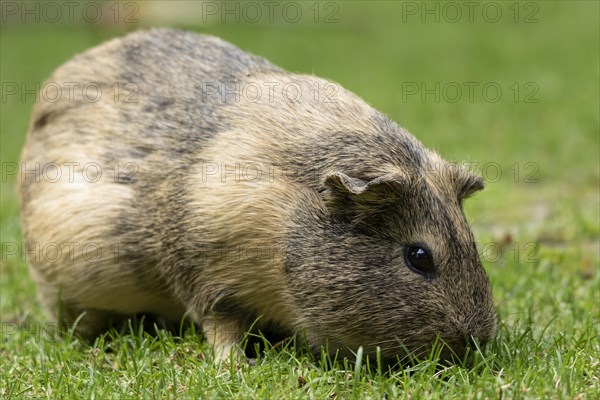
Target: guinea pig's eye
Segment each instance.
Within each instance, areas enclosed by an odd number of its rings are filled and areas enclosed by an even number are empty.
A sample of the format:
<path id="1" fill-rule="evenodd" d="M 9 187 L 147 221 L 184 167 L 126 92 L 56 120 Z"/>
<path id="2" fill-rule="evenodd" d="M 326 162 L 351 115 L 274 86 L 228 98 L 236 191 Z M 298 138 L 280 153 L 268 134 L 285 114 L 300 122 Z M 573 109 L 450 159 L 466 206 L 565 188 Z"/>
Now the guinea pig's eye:
<path id="1" fill-rule="evenodd" d="M 435 271 L 435 267 L 430 252 L 426 248 L 419 246 L 410 246 L 406 248 L 405 257 L 406 262 L 408 266 L 416 272 L 425 276 L 430 277 Z"/>

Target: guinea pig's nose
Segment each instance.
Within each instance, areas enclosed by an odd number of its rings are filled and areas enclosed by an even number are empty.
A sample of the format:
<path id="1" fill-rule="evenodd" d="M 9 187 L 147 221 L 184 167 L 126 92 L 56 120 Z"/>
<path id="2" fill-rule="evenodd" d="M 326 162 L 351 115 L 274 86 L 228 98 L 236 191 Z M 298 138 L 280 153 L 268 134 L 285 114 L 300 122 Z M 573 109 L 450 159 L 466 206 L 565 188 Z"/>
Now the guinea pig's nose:
<path id="1" fill-rule="evenodd" d="M 464 347 L 466 348 L 470 348 L 471 350 L 475 350 L 478 348 L 482 350 L 484 349 L 488 341 L 487 339 L 483 338 L 478 338 L 471 334 L 464 334 L 462 337 Z"/>

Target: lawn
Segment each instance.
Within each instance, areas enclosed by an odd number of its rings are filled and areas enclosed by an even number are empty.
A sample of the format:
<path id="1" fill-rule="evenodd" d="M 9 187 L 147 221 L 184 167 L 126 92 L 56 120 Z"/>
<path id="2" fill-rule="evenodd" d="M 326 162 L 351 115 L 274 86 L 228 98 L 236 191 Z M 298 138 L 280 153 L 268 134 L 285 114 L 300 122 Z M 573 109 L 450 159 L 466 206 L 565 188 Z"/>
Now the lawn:
<path id="1" fill-rule="evenodd" d="M 211 9 L 185 2 L 159 10 L 142 3 L 105 3 L 120 11 L 115 25 L 112 20 L 86 21 L 78 7 L 72 22 L 65 11 L 57 20 L 41 6 L 31 15 L 22 15 L 21 3 L 4 1 L 0 37 L 2 98 L 0 116 L 1 197 L 0 342 L 0 398 L 367 398 L 596 399 L 600 397 L 600 96 L 600 3 L 591 1 L 503 2 L 472 2 L 472 10 L 462 2 L 356 2 L 295 2 L 287 8 L 275 8 L 272 22 L 263 7 L 261 17 L 238 2 L 238 23 L 234 14 L 220 15 L 222 3 L 205 2 Z M 384 112 L 448 160 L 467 161 L 487 180 L 486 189 L 466 202 L 466 213 L 473 227 L 483 261 L 492 283 L 501 325 L 498 337 L 476 356 L 472 368 L 461 365 L 439 368 L 433 357 L 409 368 L 381 372 L 373 363 L 350 364 L 342 361 L 331 367 L 292 347 L 269 349 L 254 364 L 216 364 L 201 334 L 193 330 L 145 332 L 132 325 L 131 330 L 109 332 L 90 346 L 48 324 L 27 271 L 22 249 L 15 184 L 19 177 L 9 172 L 18 160 L 35 97 L 32 91 L 57 67 L 77 53 L 127 31 L 160 24 L 217 35 L 290 71 L 317 75 L 338 82 Z M 133 11 L 138 24 L 126 18 Z M 303 15 L 289 14 L 298 8 Z"/>

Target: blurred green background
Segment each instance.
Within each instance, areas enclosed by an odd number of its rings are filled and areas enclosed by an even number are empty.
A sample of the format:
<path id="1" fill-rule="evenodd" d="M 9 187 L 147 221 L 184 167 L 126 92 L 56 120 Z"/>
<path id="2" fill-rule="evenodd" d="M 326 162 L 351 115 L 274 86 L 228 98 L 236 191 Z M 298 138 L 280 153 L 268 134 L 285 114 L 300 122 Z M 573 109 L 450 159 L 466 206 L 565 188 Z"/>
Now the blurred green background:
<path id="1" fill-rule="evenodd" d="M 278 3 L 271 11 L 264 3 L 225 2 L 108 2 L 75 2 L 71 9 L 57 1 L 59 13 L 46 3 L 3 2 L 0 33 L 2 97 L 0 125 L 2 166 L 1 227 L 2 241 L 20 241 L 14 175 L 7 176 L 4 166 L 18 161 L 35 96 L 27 91 L 42 83 L 52 71 L 74 55 L 117 35 L 152 26 L 172 26 L 220 36 L 245 50 L 264 57 L 287 70 L 316 75 L 339 82 L 409 130 L 426 145 L 439 151 L 447 160 L 478 162 L 478 170 L 489 182 L 487 189 L 468 202 L 467 211 L 480 243 L 496 242 L 506 246 L 516 243 L 516 255 L 522 259 L 525 242 L 549 249 L 564 249 L 579 260 L 566 266 L 565 274 L 576 272 L 597 280 L 598 268 L 600 155 L 599 132 L 599 2 L 587 1 L 518 2 L 475 2 L 472 10 L 460 2 L 404 2 L 378 1 Z M 35 305 L 23 262 L 3 257 L 2 280 L 2 312 L 14 316 Z M 502 265 L 484 260 L 492 276 L 502 275 Z M 501 287 L 496 290 L 499 301 L 516 295 Z M 517 273 L 504 276 L 508 283 L 519 278 Z M 17 84 L 18 93 L 7 92 Z M 598 306 L 591 311 L 598 317 Z M 470 98 L 468 85 L 474 88 Z M 500 87 L 500 97 L 493 91 Z"/>

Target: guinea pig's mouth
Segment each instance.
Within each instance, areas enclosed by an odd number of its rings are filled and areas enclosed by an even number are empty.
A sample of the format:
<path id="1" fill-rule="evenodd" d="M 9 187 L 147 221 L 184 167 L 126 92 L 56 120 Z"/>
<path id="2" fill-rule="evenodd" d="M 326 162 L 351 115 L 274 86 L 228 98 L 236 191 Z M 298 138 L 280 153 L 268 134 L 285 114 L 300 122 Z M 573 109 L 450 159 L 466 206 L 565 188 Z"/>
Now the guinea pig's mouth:
<path id="1" fill-rule="evenodd" d="M 464 336 L 453 340 L 453 341 L 441 339 L 439 336 L 434 343 L 427 348 L 423 354 L 426 359 L 436 359 L 441 366 L 460 365 L 468 368 L 472 367 L 475 353 L 484 351 L 486 345 L 486 341 L 481 341 L 471 336 Z M 414 360 L 419 358 L 417 357 L 411 357 Z"/>
<path id="2" fill-rule="evenodd" d="M 477 339 L 471 336 L 460 337 L 453 340 L 444 340 L 439 334 L 436 339 L 431 342 L 424 342 L 419 344 L 413 343 L 409 346 L 403 345 L 398 339 L 396 348 L 389 348 L 382 347 L 382 355 L 383 363 L 388 366 L 394 368 L 403 368 L 416 365 L 425 361 L 436 361 L 440 367 L 445 367 L 453 365 L 460 365 L 470 369 L 473 365 L 474 355 L 478 352 L 483 354 L 487 341 Z"/>

